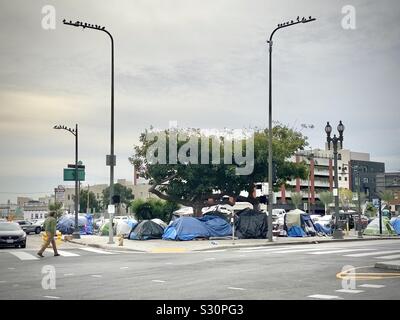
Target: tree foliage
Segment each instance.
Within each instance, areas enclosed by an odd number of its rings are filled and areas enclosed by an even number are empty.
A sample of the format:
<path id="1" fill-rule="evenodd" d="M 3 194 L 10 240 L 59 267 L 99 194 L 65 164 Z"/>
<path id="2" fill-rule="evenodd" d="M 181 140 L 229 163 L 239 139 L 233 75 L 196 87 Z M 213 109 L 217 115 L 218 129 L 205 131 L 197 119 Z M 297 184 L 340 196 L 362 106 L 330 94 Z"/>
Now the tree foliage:
<path id="1" fill-rule="evenodd" d="M 61 202 L 57 202 L 53 203 L 49 203 L 49 210 L 55 212 L 55 218 L 57 219 L 62 215 L 62 211 L 63 203 Z"/>
<path id="2" fill-rule="evenodd" d="M 351 190 L 343 188 L 340 188 L 339 191 L 339 200 L 344 211 L 348 211 L 350 207 L 350 206 L 353 202 L 353 193 Z"/>
<path id="3" fill-rule="evenodd" d="M 121 184 L 117 183 L 115 184 L 114 185 L 114 195 L 119 195 L 120 197 L 120 202 L 126 204 L 124 205 L 129 206 L 130 202 L 134 199 L 134 196 L 131 188 L 126 187 Z M 106 208 L 110 203 L 110 187 L 107 187 L 107 188 L 103 190 L 103 207 Z"/>
<path id="4" fill-rule="evenodd" d="M 83 212 L 88 212 L 88 190 L 85 190 L 81 189 L 80 192 L 79 203 L 80 201 L 80 211 Z M 94 193 L 90 191 L 89 194 L 89 208 L 90 208 L 92 212 L 99 212 L 101 206 Z"/>
<path id="5" fill-rule="evenodd" d="M 301 205 L 303 197 L 301 193 L 299 192 L 295 192 L 291 193 L 291 200 L 296 209 L 299 209 L 300 204 Z"/>
<path id="6" fill-rule="evenodd" d="M 179 205 L 175 202 L 165 201 L 157 199 L 150 199 L 146 200 L 140 199 L 132 201 L 131 206 L 132 210 L 136 217 L 139 221 L 152 219 L 157 218 L 162 220 L 167 223 L 171 220 L 173 212 L 179 209 Z"/>
<path id="7" fill-rule="evenodd" d="M 334 199 L 333 194 L 333 193 L 329 191 L 325 191 L 320 193 L 319 197 L 321 201 L 324 205 L 325 207 L 325 211 L 327 211 L 327 209 L 330 203 L 332 203 Z"/>
<path id="8" fill-rule="evenodd" d="M 237 175 L 236 170 L 242 164 L 236 164 L 231 155 L 232 164 L 227 164 L 224 158 L 229 155 L 224 154 L 226 138 L 214 135 L 205 135 L 196 129 L 182 130 L 174 129 L 165 131 L 167 148 L 166 153 L 167 164 L 150 163 L 146 157 L 148 150 L 155 141 L 147 138 L 149 129 L 140 135 L 140 145 L 135 147 L 135 154 L 128 159 L 137 169 L 141 177 L 149 179 L 152 186 L 149 191 L 153 193 L 162 199 L 172 201 L 187 206 L 191 206 L 197 214 L 201 213 L 201 209 L 207 201 L 227 196 L 237 200 L 249 202 L 258 206 L 259 201 L 254 195 L 255 183 L 267 181 L 268 173 L 268 130 L 257 129 L 250 137 L 243 137 L 242 142 L 247 142 L 254 138 L 254 168 L 251 174 L 245 175 Z M 296 177 L 307 178 L 307 169 L 305 163 L 295 163 L 288 160 L 296 151 L 301 150 L 307 145 L 306 138 L 301 133 L 278 123 L 273 129 L 273 162 L 276 169 L 276 181 L 272 184 L 275 189 L 279 188 L 281 184 Z M 169 141 L 173 135 L 187 135 L 187 139 L 182 141 L 178 140 L 177 145 L 179 150 L 191 137 L 209 144 L 209 164 L 201 164 L 200 152 L 193 154 L 197 159 L 198 164 L 189 162 L 172 164 L 170 158 Z M 213 164 L 212 144 L 216 139 L 220 145 L 219 152 L 221 161 Z M 240 191 L 247 191 L 249 196 L 245 197 L 240 195 Z M 192 149 L 189 154 L 192 156 Z"/>

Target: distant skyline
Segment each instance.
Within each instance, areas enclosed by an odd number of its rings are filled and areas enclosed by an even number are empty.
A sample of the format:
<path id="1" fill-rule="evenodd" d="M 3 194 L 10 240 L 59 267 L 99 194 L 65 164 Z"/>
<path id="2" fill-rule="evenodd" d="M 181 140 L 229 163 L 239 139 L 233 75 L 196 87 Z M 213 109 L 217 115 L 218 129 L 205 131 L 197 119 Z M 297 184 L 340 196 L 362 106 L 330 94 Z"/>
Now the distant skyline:
<path id="1" fill-rule="evenodd" d="M 110 42 L 104 33 L 64 26 L 62 19 L 85 21 L 104 26 L 113 34 L 115 41 L 115 151 L 117 158 L 114 179 L 133 179 L 133 169 L 128 160 L 142 131 L 151 126 L 167 129 L 170 121 L 177 121 L 179 127 L 214 128 L 231 128 L 266 127 L 268 123 L 268 53 L 267 38 L 278 23 L 304 16 L 316 16 L 317 22 L 277 31 L 274 42 L 273 89 L 274 108 L 273 119 L 303 132 L 309 139 L 310 148 L 324 148 L 326 138 L 324 127 L 328 120 L 335 130 L 340 119 L 345 124 L 344 147 L 353 151 L 370 153 L 372 161 L 385 162 L 387 171 L 400 171 L 400 128 L 399 124 L 400 78 L 399 54 L 400 50 L 400 3 L 395 0 L 320 1 L 316 0 L 280 1 L 252 0 L 120 0 L 113 3 L 102 0 L 38 1 L 0 0 L 0 151 L 0 203 L 16 199 L 17 195 L 36 197 L 52 194 L 55 186 L 63 184 L 62 169 L 74 160 L 74 140 L 72 135 L 51 128 L 58 123 L 73 126 L 78 122 L 80 131 L 80 159 L 86 166 L 87 183 L 109 183 L 109 168 L 105 164 L 110 142 Z M 42 29 L 42 8 L 52 4 L 56 10 L 56 30 Z M 341 24 L 344 15 L 341 11 L 344 5 L 352 5 L 356 10 L 356 30 L 345 30 Z M 314 128 L 302 128 L 301 124 L 313 124 Z"/>

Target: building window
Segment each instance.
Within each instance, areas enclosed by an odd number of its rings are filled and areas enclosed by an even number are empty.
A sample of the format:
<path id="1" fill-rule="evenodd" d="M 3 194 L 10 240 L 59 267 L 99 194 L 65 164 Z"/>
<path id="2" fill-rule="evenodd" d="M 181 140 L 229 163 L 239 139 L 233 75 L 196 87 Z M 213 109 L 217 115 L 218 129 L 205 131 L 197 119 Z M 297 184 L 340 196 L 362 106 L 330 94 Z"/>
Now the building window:
<path id="1" fill-rule="evenodd" d="M 34 214 L 32 212 L 31 217 L 31 219 L 34 219 Z"/>
<path id="2" fill-rule="evenodd" d="M 364 183 L 368 183 L 369 181 L 370 180 L 366 177 L 362 179 L 364 180 L 363 181 Z"/>
<path id="3" fill-rule="evenodd" d="M 70 195 L 68 195 L 68 200 L 70 200 Z"/>
<path id="4" fill-rule="evenodd" d="M 346 181 L 349 179 L 346 177 L 343 179 Z"/>
<path id="5" fill-rule="evenodd" d="M 341 167 L 339 165 L 338 170 L 341 170 Z"/>
<path id="6" fill-rule="evenodd" d="M 341 182 L 342 178 L 341 176 L 337 177 L 339 178 L 339 182 L 340 180 Z"/>

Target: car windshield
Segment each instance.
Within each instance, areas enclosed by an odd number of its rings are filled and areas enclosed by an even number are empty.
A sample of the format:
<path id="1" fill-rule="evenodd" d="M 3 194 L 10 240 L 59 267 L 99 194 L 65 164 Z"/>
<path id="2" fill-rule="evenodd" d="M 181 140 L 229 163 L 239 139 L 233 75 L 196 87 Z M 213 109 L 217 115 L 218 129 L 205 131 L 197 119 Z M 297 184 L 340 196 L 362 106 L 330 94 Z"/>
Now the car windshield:
<path id="1" fill-rule="evenodd" d="M 20 228 L 19 224 L 6 222 L 7 223 L 0 223 L 0 231 L 17 231 L 21 230 L 21 226 Z"/>

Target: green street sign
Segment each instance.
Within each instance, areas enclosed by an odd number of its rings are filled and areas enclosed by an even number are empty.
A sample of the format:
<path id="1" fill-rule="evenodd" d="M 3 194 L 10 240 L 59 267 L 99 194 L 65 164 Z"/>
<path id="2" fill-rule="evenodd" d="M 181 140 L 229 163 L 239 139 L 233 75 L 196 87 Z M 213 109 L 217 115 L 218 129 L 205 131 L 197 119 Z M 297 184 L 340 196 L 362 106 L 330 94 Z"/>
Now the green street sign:
<path id="1" fill-rule="evenodd" d="M 68 168 L 64 168 L 64 181 L 75 181 L 75 169 Z M 78 180 L 81 181 L 85 181 L 85 170 L 83 169 L 79 169 L 78 167 Z"/>

